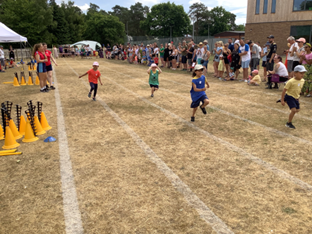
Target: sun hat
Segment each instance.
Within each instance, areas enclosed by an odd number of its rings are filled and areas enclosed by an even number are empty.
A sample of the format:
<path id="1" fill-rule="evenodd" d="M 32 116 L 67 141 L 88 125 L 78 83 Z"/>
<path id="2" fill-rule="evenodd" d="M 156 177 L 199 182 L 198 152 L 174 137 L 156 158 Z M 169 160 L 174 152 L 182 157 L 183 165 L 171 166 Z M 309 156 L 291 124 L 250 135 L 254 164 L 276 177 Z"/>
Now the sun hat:
<path id="1" fill-rule="evenodd" d="M 252 73 L 257 74 L 260 72 L 257 70 L 253 70 Z"/>
<path id="2" fill-rule="evenodd" d="M 306 43 L 305 45 L 311 48 L 312 47 L 310 43 Z"/>
<path id="3" fill-rule="evenodd" d="M 304 38 L 298 38 L 300 39 L 296 40 L 296 42 L 301 42 L 306 43 L 306 39 Z"/>
<path id="4" fill-rule="evenodd" d="M 202 41 L 205 43 L 208 43 L 208 41 L 206 40 Z"/>
<path id="5" fill-rule="evenodd" d="M 194 71 L 203 69 L 205 67 L 201 66 L 203 65 L 197 64 L 194 69 Z"/>
<path id="6" fill-rule="evenodd" d="M 154 62 L 153 64 L 152 62 L 151 67 L 157 67 L 157 66 Z"/>
<path id="7" fill-rule="evenodd" d="M 201 43 L 200 41 L 199 45 L 203 45 L 202 41 Z"/>
<path id="8" fill-rule="evenodd" d="M 95 61 L 93 64 L 93 66 L 99 66 L 99 63 Z"/>
<path id="9" fill-rule="evenodd" d="M 303 65 L 298 65 L 294 68 L 294 72 L 307 72 L 307 71 Z"/>

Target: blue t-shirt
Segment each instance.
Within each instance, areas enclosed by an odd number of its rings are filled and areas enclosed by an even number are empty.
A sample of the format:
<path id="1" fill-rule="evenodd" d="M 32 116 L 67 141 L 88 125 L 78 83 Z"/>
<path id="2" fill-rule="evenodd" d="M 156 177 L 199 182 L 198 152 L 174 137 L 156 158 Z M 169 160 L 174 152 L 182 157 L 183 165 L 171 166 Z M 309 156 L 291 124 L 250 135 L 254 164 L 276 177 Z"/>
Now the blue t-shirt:
<path id="1" fill-rule="evenodd" d="M 204 75 L 203 74 L 200 78 L 194 77 L 192 81 L 196 86 L 196 88 L 201 89 L 203 89 L 205 86 L 206 79 Z M 193 85 L 192 88 L 190 91 L 191 97 L 193 102 L 195 102 L 199 99 L 204 95 L 206 95 L 205 91 L 203 91 L 197 92 L 193 90 Z"/>
<path id="2" fill-rule="evenodd" d="M 268 50 L 266 46 L 263 48 L 263 52 L 264 54 L 268 52 Z M 262 61 L 267 61 L 267 55 L 266 55 L 262 57 Z"/>
<path id="3" fill-rule="evenodd" d="M 210 48 L 208 44 L 207 45 L 207 50 L 210 51 Z"/>
<path id="4" fill-rule="evenodd" d="M 228 48 L 231 50 L 231 53 L 234 49 L 234 44 L 232 43 L 230 43 Z"/>

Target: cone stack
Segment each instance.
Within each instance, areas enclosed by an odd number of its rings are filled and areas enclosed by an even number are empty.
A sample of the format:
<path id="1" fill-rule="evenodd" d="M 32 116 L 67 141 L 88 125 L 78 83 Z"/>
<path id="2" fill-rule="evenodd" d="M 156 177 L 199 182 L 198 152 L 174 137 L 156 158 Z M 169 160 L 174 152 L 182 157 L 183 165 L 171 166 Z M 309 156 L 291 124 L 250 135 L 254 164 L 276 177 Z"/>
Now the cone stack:
<path id="1" fill-rule="evenodd" d="M 25 136 L 23 140 L 21 141 L 26 142 L 33 142 L 38 140 L 40 138 L 36 137 L 35 136 L 33 130 L 29 121 L 27 119 L 26 127 Z"/>

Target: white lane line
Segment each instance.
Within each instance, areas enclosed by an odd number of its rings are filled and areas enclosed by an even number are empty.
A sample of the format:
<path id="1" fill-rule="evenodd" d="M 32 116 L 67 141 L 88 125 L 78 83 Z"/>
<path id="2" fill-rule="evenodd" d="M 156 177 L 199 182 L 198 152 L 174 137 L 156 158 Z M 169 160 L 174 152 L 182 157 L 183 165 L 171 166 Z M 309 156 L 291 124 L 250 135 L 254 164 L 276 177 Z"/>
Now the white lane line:
<path id="1" fill-rule="evenodd" d="M 144 151 L 147 156 L 168 179 L 177 190 L 179 192 L 184 196 L 189 205 L 195 209 L 199 213 L 200 217 L 204 220 L 219 234 L 234 234 L 221 219 L 214 214 L 196 195 L 161 159 L 132 129 L 102 100 L 98 95 L 97 100 L 104 108 L 115 120 L 131 137 L 138 146 Z M 71 66 L 67 64 L 76 75 L 79 76 L 75 70 Z M 88 85 L 83 79 L 82 81 L 88 90 L 89 89 Z"/>
<path id="2" fill-rule="evenodd" d="M 73 172 L 72 167 L 67 138 L 65 122 L 62 107 L 58 86 L 57 80 L 55 75 L 56 71 L 54 70 L 53 74 L 54 80 L 56 86 L 55 93 L 55 99 L 57 111 L 58 140 L 59 145 L 60 165 L 60 171 L 62 187 L 63 205 L 64 219 L 65 217 L 66 234 L 83 234 L 84 232 L 82 224 L 81 215 L 79 208 L 76 191 Z"/>
<path id="3" fill-rule="evenodd" d="M 208 137 L 218 142 L 227 148 L 233 151 L 238 153 L 243 156 L 265 168 L 270 171 L 276 174 L 282 178 L 291 182 L 301 187 L 306 190 L 312 191 L 312 186 L 309 184 L 272 165 L 265 161 L 257 157 L 252 154 L 247 152 L 241 148 L 238 147 L 226 141 L 221 138 L 219 138 L 208 132 L 200 128 L 186 120 L 167 110 L 151 102 L 145 98 L 130 90 L 121 85 L 107 77 L 104 78 L 108 80 L 112 83 L 130 93 L 136 97 L 167 114 L 178 120 L 183 123 L 196 130 Z"/>

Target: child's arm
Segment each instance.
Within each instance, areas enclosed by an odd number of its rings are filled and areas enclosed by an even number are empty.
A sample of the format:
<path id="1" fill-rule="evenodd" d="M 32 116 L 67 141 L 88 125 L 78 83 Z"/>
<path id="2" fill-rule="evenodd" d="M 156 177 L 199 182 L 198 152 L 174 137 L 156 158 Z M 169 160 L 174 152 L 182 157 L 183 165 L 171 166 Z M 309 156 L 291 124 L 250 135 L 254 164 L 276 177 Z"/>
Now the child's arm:
<path id="1" fill-rule="evenodd" d="M 284 107 L 285 104 L 285 101 L 284 100 L 287 89 L 284 88 L 283 92 L 282 93 L 281 99 L 281 103 Z"/>
<path id="2" fill-rule="evenodd" d="M 157 65 L 157 68 L 159 72 L 160 75 L 162 73 L 162 71 Z"/>
<path id="3" fill-rule="evenodd" d="M 101 85 L 103 85 L 100 77 L 98 78 L 99 80 Z"/>
<path id="4" fill-rule="evenodd" d="M 205 82 L 208 89 L 210 86 L 207 80 Z"/>
<path id="5" fill-rule="evenodd" d="M 192 81 L 192 86 L 194 91 L 197 92 L 206 91 L 206 87 L 202 88 L 203 89 L 198 89 L 194 83 Z"/>
<path id="6" fill-rule="evenodd" d="M 79 78 L 80 78 L 88 74 L 87 71 L 86 73 L 78 77 Z"/>
<path id="7" fill-rule="evenodd" d="M 147 72 L 150 76 L 151 67 L 149 67 L 147 71 Z"/>

